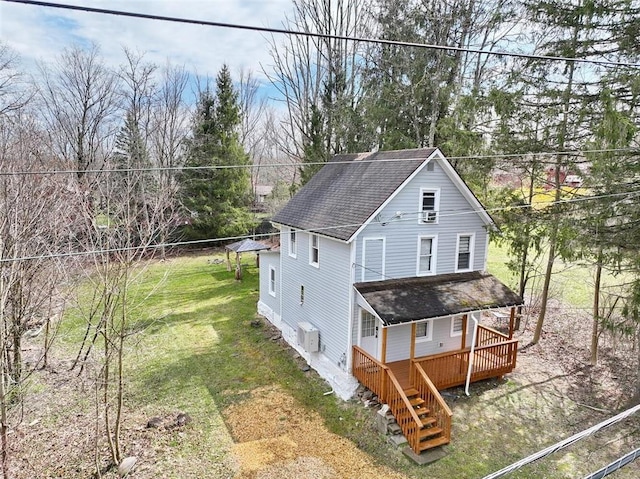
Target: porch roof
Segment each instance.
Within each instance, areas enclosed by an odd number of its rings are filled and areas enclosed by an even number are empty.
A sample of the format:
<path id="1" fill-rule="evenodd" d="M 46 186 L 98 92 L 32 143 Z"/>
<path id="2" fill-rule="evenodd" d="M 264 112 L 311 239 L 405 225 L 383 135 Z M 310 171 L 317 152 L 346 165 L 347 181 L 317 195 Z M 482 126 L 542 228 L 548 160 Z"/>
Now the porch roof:
<path id="1" fill-rule="evenodd" d="M 495 308 L 514 306 L 523 304 L 522 298 L 493 276 L 483 272 L 475 271 L 473 272 L 387 280 L 381 281 L 356 283 L 354 286 L 380 318 L 385 326 L 420 320 Z"/>

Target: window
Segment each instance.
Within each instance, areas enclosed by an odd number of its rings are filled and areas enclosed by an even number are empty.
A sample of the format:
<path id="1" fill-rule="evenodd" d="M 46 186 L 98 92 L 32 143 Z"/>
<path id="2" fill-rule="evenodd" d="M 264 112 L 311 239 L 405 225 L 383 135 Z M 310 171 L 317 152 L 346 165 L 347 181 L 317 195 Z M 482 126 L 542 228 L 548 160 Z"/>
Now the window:
<path id="1" fill-rule="evenodd" d="M 301 285 L 300 288 L 300 305 L 304 304 L 305 293 L 304 289 L 304 285 Z"/>
<path id="2" fill-rule="evenodd" d="M 374 315 L 365 310 L 361 310 L 361 337 L 370 337 L 375 336 L 376 320 Z"/>
<path id="3" fill-rule="evenodd" d="M 275 297 L 276 295 L 276 271 L 274 267 L 273 266 L 269 266 L 269 293 L 270 295 Z"/>
<path id="4" fill-rule="evenodd" d="M 421 341 L 430 341 L 432 338 L 432 326 L 431 321 L 425 321 L 416 323 L 416 342 Z"/>
<path id="5" fill-rule="evenodd" d="M 430 190 L 422 189 L 421 192 L 420 217 L 420 222 L 425 223 L 436 223 L 438 218 L 439 202 L 439 190 Z"/>
<path id="6" fill-rule="evenodd" d="M 310 234 L 310 253 L 309 260 L 310 264 L 317 267 L 319 264 L 319 237 L 315 234 Z"/>
<path id="7" fill-rule="evenodd" d="M 458 235 L 457 254 L 457 260 L 456 271 L 468 271 L 472 269 L 472 255 L 474 239 L 474 235 Z"/>
<path id="8" fill-rule="evenodd" d="M 418 242 L 418 260 L 417 275 L 423 275 L 434 274 L 436 265 L 435 258 L 436 244 L 437 242 L 436 237 L 419 237 Z"/>
<path id="9" fill-rule="evenodd" d="M 461 336 L 463 331 L 463 325 L 465 318 L 464 316 L 454 316 L 451 320 L 451 332 L 450 336 L 452 337 L 457 336 Z"/>
<path id="10" fill-rule="evenodd" d="M 289 235 L 289 256 L 295 258 L 297 253 L 296 232 L 296 230 L 292 229 L 291 228 Z"/>

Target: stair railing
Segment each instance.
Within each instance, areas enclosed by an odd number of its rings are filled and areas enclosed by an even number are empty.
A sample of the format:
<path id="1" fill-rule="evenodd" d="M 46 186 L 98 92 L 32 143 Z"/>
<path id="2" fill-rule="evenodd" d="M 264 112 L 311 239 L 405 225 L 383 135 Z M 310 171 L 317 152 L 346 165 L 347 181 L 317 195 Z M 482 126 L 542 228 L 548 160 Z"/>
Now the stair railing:
<path id="1" fill-rule="evenodd" d="M 419 391 L 420 396 L 425 402 L 425 406 L 431 411 L 430 415 L 435 418 L 436 422 L 433 426 L 439 428 L 443 431 L 442 435 L 449 443 L 451 436 L 451 424 L 452 412 L 440 394 L 438 390 L 418 362 L 412 361 L 413 375 L 414 378 L 413 387 Z"/>

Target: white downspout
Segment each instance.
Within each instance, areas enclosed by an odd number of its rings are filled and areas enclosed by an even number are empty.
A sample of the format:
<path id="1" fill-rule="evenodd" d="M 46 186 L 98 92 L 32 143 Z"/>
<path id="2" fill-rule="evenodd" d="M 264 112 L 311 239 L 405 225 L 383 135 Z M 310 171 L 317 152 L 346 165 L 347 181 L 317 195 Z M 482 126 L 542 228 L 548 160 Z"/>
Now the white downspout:
<path id="1" fill-rule="evenodd" d="M 468 397 L 470 395 L 469 391 L 469 387 L 473 365 L 474 354 L 475 348 L 476 338 L 478 326 L 478 321 L 473 313 L 470 316 L 474 323 L 473 329 L 471 346 L 469 358 L 469 362 L 467 375 L 465 389 L 465 393 Z"/>

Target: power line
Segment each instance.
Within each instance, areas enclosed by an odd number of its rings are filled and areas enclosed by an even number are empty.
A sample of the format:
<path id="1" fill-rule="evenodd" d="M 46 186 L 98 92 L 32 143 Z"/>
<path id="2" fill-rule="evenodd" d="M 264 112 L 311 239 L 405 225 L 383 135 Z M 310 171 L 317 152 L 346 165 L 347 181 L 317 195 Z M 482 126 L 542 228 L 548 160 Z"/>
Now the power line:
<path id="1" fill-rule="evenodd" d="M 228 165 L 186 166 L 150 167 L 130 168 L 112 168 L 76 170 L 72 169 L 56 170 L 39 170 L 29 171 L 25 170 L 15 171 L 0 171 L 0 177 L 7 176 L 33 175 L 38 174 L 46 175 L 120 173 L 134 172 L 193 171 L 205 171 L 223 169 L 260 168 L 292 167 L 333 164 L 353 164 L 352 160 L 333 160 L 329 162 L 313 162 L 295 163 L 289 162 L 283 163 Z M 516 153 L 477 155 L 445 156 L 446 161 L 508 159 L 521 159 L 528 162 L 527 157 L 548 156 L 581 156 L 586 154 L 619 153 L 640 154 L 640 150 L 636 148 L 615 148 L 613 149 L 585 150 L 570 150 L 554 152 Z M 370 163 L 383 163 L 413 161 L 425 161 L 424 157 L 410 158 L 368 159 L 357 160 L 359 164 Z"/>
<path id="2" fill-rule="evenodd" d="M 465 52 L 506 57 L 581 63 L 609 66 L 640 68 L 640 64 L 581 58 L 530 54 L 502 51 L 494 51 L 465 47 L 390 40 L 302 31 L 282 28 L 264 27 L 250 25 L 202 20 L 140 13 L 109 9 L 63 4 L 31 0 L 3 0 L 7 2 L 94 13 L 177 23 L 252 31 L 267 33 L 340 40 L 387 45 L 421 48 L 445 51 Z"/>
<path id="3" fill-rule="evenodd" d="M 496 479 L 512 472 L 530 463 L 546 457 L 579 441 L 603 429 L 623 420 L 640 411 L 640 404 L 609 419 L 595 425 L 564 440 L 557 443 L 533 454 L 494 473 L 487 475 L 482 479 Z"/>
<path id="4" fill-rule="evenodd" d="M 56 258 L 77 257 L 113 253 L 177 247 L 213 243 L 220 243 L 255 238 L 267 238 L 280 235 L 280 232 L 263 234 L 223 237 L 183 241 L 106 249 L 68 252 L 0 259 L 0 264 L 19 261 L 43 260 Z M 441 213 L 439 217 L 450 217 L 471 214 L 477 214 L 482 211 L 494 212 L 512 209 L 533 208 L 535 205 L 515 205 L 489 209 L 450 210 L 450 213 Z M 640 195 L 640 189 L 635 191 L 569 199 L 544 203 L 547 206 L 614 197 Z M 314 233 L 320 233 L 343 228 L 357 228 L 366 224 L 361 222 L 307 229 L 296 229 L 297 232 Z M 419 212 L 404 213 L 409 218 L 398 218 L 388 222 L 393 223 L 405 221 L 416 221 L 415 215 L 421 214 Z"/>
<path id="5" fill-rule="evenodd" d="M 640 447 L 623 456 L 617 460 L 611 463 L 605 467 L 589 475 L 584 477 L 583 479 L 601 479 L 623 467 L 629 464 L 639 457 L 640 457 Z"/>

